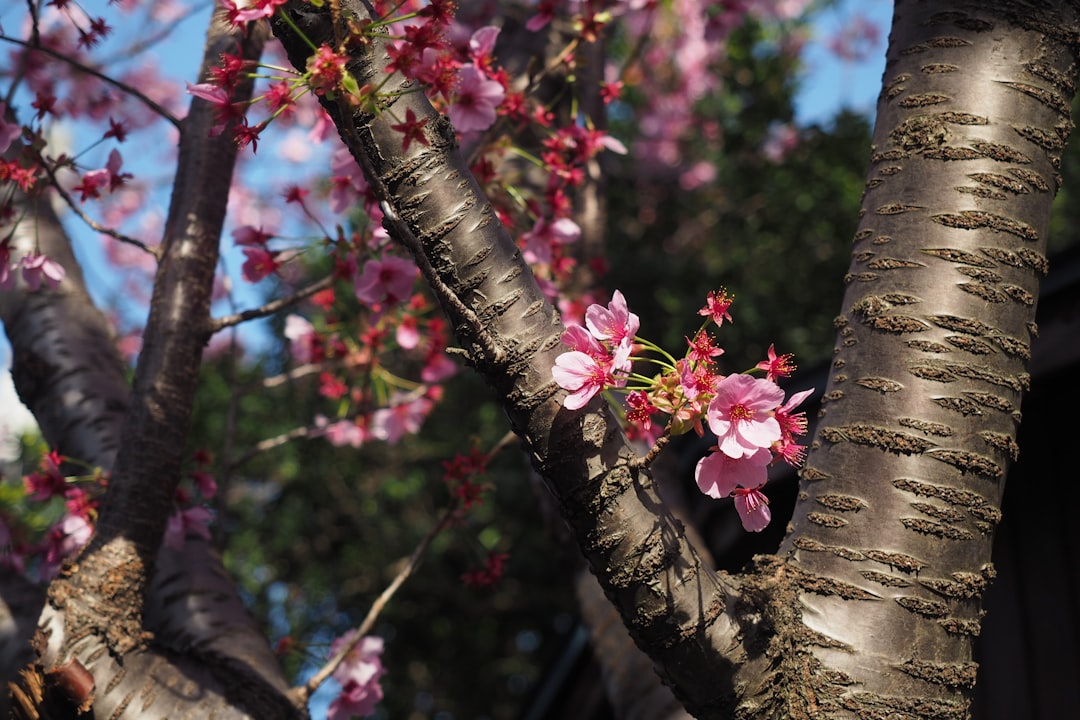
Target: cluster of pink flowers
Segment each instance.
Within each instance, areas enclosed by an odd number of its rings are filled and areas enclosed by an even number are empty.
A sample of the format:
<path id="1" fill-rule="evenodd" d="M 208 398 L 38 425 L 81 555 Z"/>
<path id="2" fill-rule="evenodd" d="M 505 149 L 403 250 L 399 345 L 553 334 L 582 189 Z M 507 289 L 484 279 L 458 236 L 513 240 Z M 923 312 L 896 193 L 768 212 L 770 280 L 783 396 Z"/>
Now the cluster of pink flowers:
<path id="1" fill-rule="evenodd" d="M 777 355 L 771 345 L 767 357 L 751 371 L 765 373 L 763 378 L 746 373 L 720 374 L 713 359 L 723 353 L 706 330 L 710 322 L 720 327 L 725 320 L 730 321 L 731 298 L 724 292 L 710 292 L 700 314 L 708 319 L 690 340 L 684 357 L 677 360 L 657 346 L 636 336 L 640 319 L 630 311 L 622 294 L 616 290 L 607 308 L 593 303 L 585 312 L 586 327 L 569 326 L 561 339 L 571 350 L 558 356 L 552 371 L 556 384 L 569 392 L 562 404 L 569 410 L 579 410 L 601 391 L 614 389 L 626 394 L 625 418 L 633 435 L 655 441 L 663 433 L 680 434 L 693 429 L 703 435 L 703 421 L 717 439 L 716 447 L 696 467 L 695 478 L 700 491 L 714 498 L 732 497 L 743 525 L 747 531 L 761 531 L 771 520 L 767 497 L 760 491 L 768 479 L 768 467 L 781 459 L 794 466 L 801 464 L 806 449 L 795 441 L 808 428 L 805 414 L 794 411 L 814 390 L 796 393 L 785 399 L 785 392 L 777 384 L 777 379 L 790 376 L 795 369 L 790 355 Z M 644 350 L 661 357 L 643 358 L 661 367 L 661 372 L 650 377 L 633 372 L 633 364 Z M 670 417 L 666 428 L 657 428 L 651 417 L 661 411 Z"/>

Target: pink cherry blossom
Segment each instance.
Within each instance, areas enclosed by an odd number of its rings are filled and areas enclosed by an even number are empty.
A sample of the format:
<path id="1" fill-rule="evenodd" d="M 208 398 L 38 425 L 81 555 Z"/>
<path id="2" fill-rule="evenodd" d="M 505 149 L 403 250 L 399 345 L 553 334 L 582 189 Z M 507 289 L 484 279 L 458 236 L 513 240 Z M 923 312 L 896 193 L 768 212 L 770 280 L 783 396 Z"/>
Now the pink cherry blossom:
<path id="1" fill-rule="evenodd" d="M 68 514 L 50 530 L 47 541 L 46 554 L 39 572 L 42 580 L 51 580 L 58 575 L 60 566 L 64 560 L 74 554 L 88 542 L 92 534 L 92 527 L 86 519 L 77 514 Z"/>
<path id="2" fill-rule="evenodd" d="M 301 316 L 295 314 L 291 314 L 286 317 L 284 331 L 284 335 L 290 342 L 290 351 L 294 360 L 298 363 L 305 364 L 311 361 L 313 348 L 314 334 L 314 328 L 310 322 Z"/>
<path id="3" fill-rule="evenodd" d="M 394 444 L 407 434 L 414 434 L 418 432 L 424 420 L 434 405 L 431 399 L 424 397 L 403 401 L 397 397 L 396 403 L 387 408 L 381 408 L 372 414 L 371 431 L 373 437 Z"/>
<path id="4" fill-rule="evenodd" d="M 424 366 L 421 371 L 421 380 L 425 383 L 430 384 L 437 383 L 454 375 L 458 370 L 458 366 L 442 351 L 428 353 Z"/>
<path id="5" fill-rule="evenodd" d="M 729 310 L 733 301 L 732 297 L 728 296 L 725 290 L 722 289 L 717 292 L 710 291 L 707 296 L 707 305 L 699 310 L 698 314 L 705 317 L 710 317 L 719 328 L 725 319 L 729 322 L 733 322 Z"/>
<path id="6" fill-rule="evenodd" d="M 565 329 L 561 337 L 562 343 L 573 350 L 581 352 L 591 356 L 603 356 L 608 353 L 600 344 L 597 339 L 584 328 L 579 325 L 571 325 Z"/>
<path id="7" fill-rule="evenodd" d="M 243 278 L 248 282 L 255 283 L 260 281 L 269 275 L 277 271 L 280 265 L 276 258 L 274 253 L 261 247 L 246 247 L 242 250 L 246 258 L 241 269 Z"/>
<path id="8" fill-rule="evenodd" d="M 714 399 L 710 401 L 707 411 L 707 418 L 710 429 L 716 434 L 720 451 L 733 458 L 741 458 L 753 454 L 762 448 L 768 448 L 781 437 L 780 426 L 772 413 L 784 399 L 784 392 L 775 383 L 743 374 L 731 374 L 716 384 Z"/>
<path id="9" fill-rule="evenodd" d="M 531 230 L 522 236 L 523 246 L 523 257 L 531 264 L 550 264 L 552 260 L 552 246 L 569 244 L 578 240 L 581 234 L 581 229 L 571 218 L 563 218 L 550 222 L 544 218 L 539 218 Z"/>
<path id="10" fill-rule="evenodd" d="M 771 513 L 769 509 L 767 497 L 757 489 L 736 488 L 735 492 L 734 503 L 744 529 L 749 532 L 759 532 L 765 528 L 771 520 Z"/>
<path id="11" fill-rule="evenodd" d="M 615 290 L 612 299 L 607 308 L 597 304 L 591 305 L 586 311 L 586 325 L 593 336 L 599 340 L 608 340 L 617 345 L 630 345 L 640 326 L 640 321 L 637 315 L 629 312 L 625 298 L 619 290 Z"/>
<path id="12" fill-rule="evenodd" d="M 376 636 L 365 636 L 347 656 L 334 672 L 333 676 L 342 686 L 341 694 L 331 703 L 328 712 L 328 720 L 344 720 L 356 716 L 366 716 L 374 713 L 377 704 L 383 697 L 383 691 L 378 680 L 385 673 L 380 656 L 384 649 L 384 640 Z M 356 636 L 356 630 L 351 630 L 331 643 L 330 652 L 331 656 L 335 655 Z"/>
<path id="13" fill-rule="evenodd" d="M 266 232 L 261 227 L 257 228 L 250 225 L 244 225 L 234 229 L 231 234 L 235 245 L 245 247 L 264 247 L 268 241 L 274 237 L 273 233 Z"/>
<path id="14" fill-rule="evenodd" d="M 450 120 L 457 131 L 463 133 L 486 130 L 495 122 L 497 108 L 505 99 L 505 91 L 499 82 L 488 79 L 476 65 L 470 63 L 462 66 L 458 73 L 459 80 L 454 100 L 449 109 Z"/>
<path id="15" fill-rule="evenodd" d="M 469 42 L 469 53 L 472 59 L 477 63 L 482 64 L 491 61 L 498 36 L 500 32 L 500 28 L 493 26 L 486 26 L 476 30 L 471 36 Z"/>
<path id="16" fill-rule="evenodd" d="M 571 410 L 576 410 L 585 406 L 593 396 L 605 388 L 616 384 L 616 379 L 613 374 L 613 367 L 611 361 L 605 362 L 597 357 L 580 351 L 572 351 L 558 355 L 552 374 L 557 384 L 571 393 L 564 400 L 564 407 Z"/>
<path id="17" fill-rule="evenodd" d="M 49 259 L 45 255 L 34 253 L 29 253 L 22 258 L 20 262 L 22 278 L 30 292 L 38 291 L 43 282 L 51 289 L 56 289 L 65 277 L 65 270 L 61 265 Z"/>
<path id="18" fill-rule="evenodd" d="M 324 436 L 334 447 L 350 446 L 354 448 L 359 448 L 367 441 L 374 437 L 368 427 L 368 419 L 364 417 L 354 419 L 344 419 L 331 423 L 322 415 L 316 415 L 315 424 L 318 429 L 315 434 Z"/>
<path id="19" fill-rule="evenodd" d="M 370 260 L 365 264 L 361 273 L 354 281 L 354 287 L 357 298 L 370 306 L 389 305 L 399 304 L 410 297 L 414 283 L 418 275 L 418 270 L 415 264 L 401 257 L 389 255 L 384 258 Z"/>
<path id="20" fill-rule="evenodd" d="M 770 344 L 767 355 L 767 359 L 758 363 L 755 367 L 766 372 L 766 379 L 775 382 L 778 378 L 785 377 L 789 377 L 796 369 L 792 353 L 777 356 L 774 344 Z"/>
<path id="21" fill-rule="evenodd" d="M 721 452 L 711 453 L 699 461 L 695 470 L 695 480 L 702 493 L 714 498 L 722 498 L 730 496 L 738 488 L 758 488 L 767 481 L 767 469 L 772 457 L 771 452 L 765 449 L 761 449 L 744 458 L 733 458 Z"/>

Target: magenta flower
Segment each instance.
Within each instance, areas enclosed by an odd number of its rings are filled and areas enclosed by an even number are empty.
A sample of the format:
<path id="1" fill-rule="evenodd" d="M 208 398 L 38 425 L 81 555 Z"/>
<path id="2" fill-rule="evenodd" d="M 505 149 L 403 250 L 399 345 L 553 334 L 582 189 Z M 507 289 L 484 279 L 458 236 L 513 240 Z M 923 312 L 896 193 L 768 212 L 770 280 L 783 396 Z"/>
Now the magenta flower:
<path id="1" fill-rule="evenodd" d="M 698 314 L 705 317 L 710 317 L 719 328 L 725 319 L 729 322 L 733 322 L 729 310 L 734 298 L 727 295 L 726 290 L 722 289 L 717 292 L 710 291 L 707 296 L 707 302 L 705 306 L 698 311 Z"/>
<path id="2" fill-rule="evenodd" d="M 255 283 L 260 281 L 269 275 L 276 272 L 280 264 L 276 259 L 274 253 L 261 247 L 244 247 L 243 253 L 247 257 L 241 268 L 243 278 L 248 282 Z"/>
<path id="3" fill-rule="evenodd" d="M 784 391 L 774 383 L 742 374 L 733 374 L 726 377 L 716 385 L 714 397 L 709 404 L 706 415 L 710 429 L 717 435 L 719 451 L 733 458 L 742 458 L 769 447 L 781 438 L 780 426 L 772 413 L 784 399 Z"/>
<path id="4" fill-rule="evenodd" d="M 416 265 L 406 259 L 395 256 L 386 256 L 383 260 L 374 259 L 365 263 L 362 273 L 354 279 L 354 287 L 357 298 L 372 307 L 385 303 L 389 305 L 401 303 L 409 298 L 418 272 Z"/>
<path id="5" fill-rule="evenodd" d="M 785 377 L 789 377 L 796 369 L 793 354 L 776 355 L 774 344 L 770 344 L 767 355 L 767 360 L 759 362 L 755 367 L 766 372 L 766 379 L 775 382 L 778 378 Z"/>
<path id="6" fill-rule="evenodd" d="M 496 108 L 504 101 L 505 93 L 502 85 L 498 82 L 487 78 L 480 69 L 473 64 L 466 64 L 459 69 L 459 82 L 454 102 L 450 105 L 449 114 L 453 126 L 461 133 L 486 130 L 496 121 Z"/>

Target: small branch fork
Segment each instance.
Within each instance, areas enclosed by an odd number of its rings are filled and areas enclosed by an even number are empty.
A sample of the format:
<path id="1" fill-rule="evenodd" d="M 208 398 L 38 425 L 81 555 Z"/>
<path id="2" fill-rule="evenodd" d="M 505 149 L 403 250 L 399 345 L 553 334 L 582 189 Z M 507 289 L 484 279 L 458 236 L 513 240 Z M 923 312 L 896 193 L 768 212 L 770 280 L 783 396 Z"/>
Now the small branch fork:
<path id="1" fill-rule="evenodd" d="M 457 516 L 458 502 L 454 499 L 444 512 L 438 523 L 425 535 L 409 557 L 405 565 L 373 603 L 362 623 L 357 627 L 354 637 L 346 644 L 316 673 L 304 685 L 295 687 L 290 692 L 291 700 L 299 707 L 305 707 L 312 694 L 337 670 L 346 658 L 371 631 L 379 615 L 406 580 L 414 573 L 426 551 L 435 537 L 448 527 Z M 518 437 L 512 432 L 507 432 L 492 448 L 486 456 L 490 459 L 510 445 Z"/>

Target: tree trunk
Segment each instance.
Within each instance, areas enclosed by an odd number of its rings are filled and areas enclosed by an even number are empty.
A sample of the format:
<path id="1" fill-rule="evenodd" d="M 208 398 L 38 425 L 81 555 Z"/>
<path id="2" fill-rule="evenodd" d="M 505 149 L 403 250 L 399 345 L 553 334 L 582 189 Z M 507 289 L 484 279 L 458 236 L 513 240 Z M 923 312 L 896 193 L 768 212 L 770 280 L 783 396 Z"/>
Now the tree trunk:
<path id="1" fill-rule="evenodd" d="M 897 2 L 878 110 L 871 161 L 842 312 L 836 322 L 839 333 L 817 436 L 803 472 L 801 492 L 776 572 L 799 587 L 799 622 L 790 633 L 800 650 L 777 664 L 790 683 L 784 703 L 839 716 L 965 717 L 976 672 L 971 653 L 981 620 L 980 597 L 995 574 L 989 558 L 1007 470 L 1016 455 L 1021 394 L 1026 388 L 1039 280 L 1047 271 L 1045 248 L 1051 202 L 1060 181 L 1057 170 L 1072 123 L 1070 113 L 1075 77 L 1077 19 L 1075 6 L 1033 7 L 1017 3 L 954 3 L 948 12 L 935 3 Z"/>

